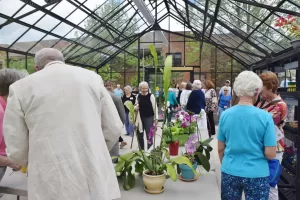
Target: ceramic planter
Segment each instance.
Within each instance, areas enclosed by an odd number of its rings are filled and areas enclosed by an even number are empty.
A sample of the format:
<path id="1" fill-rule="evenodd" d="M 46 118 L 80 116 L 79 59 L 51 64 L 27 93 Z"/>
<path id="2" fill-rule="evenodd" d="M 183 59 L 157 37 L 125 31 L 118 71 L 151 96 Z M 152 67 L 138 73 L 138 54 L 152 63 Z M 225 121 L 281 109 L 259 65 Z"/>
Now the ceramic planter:
<path id="1" fill-rule="evenodd" d="M 178 154 L 180 143 L 179 141 L 174 141 L 176 142 L 171 142 L 169 145 L 169 155 L 173 156 L 177 156 Z"/>
<path id="2" fill-rule="evenodd" d="M 181 171 L 181 176 L 182 180 L 189 181 L 195 180 L 195 175 L 191 168 L 187 165 L 183 164 L 180 164 L 179 167 Z M 193 167 L 195 171 L 197 168 L 197 163 L 193 163 Z"/>
<path id="3" fill-rule="evenodd" d="M 298 39 L 295 39 L 291 41 L 291 45 L 292 45 L 294 49 L 300 48 L 300 38 L 296 38 Z"/>
<path id="4" fill-rule="evenodd" d="M 144 171 L 143 174 L 143 181 L 145 186 L 145 190 L 147 193 L 154 194 L 159 194 L 163 192 L 164 191 L 164 187 L 163 187 L 166 180 L 166 175 L 165 173 L 161 175 L 148 175 L 147 172 L 149 171 Z"/>

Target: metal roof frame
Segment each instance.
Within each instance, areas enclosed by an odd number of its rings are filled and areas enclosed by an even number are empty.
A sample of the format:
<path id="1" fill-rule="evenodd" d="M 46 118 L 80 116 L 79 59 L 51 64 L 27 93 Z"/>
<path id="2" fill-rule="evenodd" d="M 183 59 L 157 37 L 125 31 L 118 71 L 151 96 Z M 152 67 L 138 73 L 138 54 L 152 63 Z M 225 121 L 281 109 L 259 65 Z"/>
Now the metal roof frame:
<path id="1" fill-rule="evenodd" d="M 290 0 L 280 0 L 277 5 L 269 5 L 266 3 L 260 3 L 255 0 L 226 0 L 227 3 L 241 10 L 246 15 L 250 15 L 255 21 L 255 25 L 249 24 L 238 16 L 233 13 L 233 17 L 242 23 L 246 26 L 251 28 L 251 32 L 246 32 L 236 25 L 230 23 L 226 17 L 221 16 L 220 12 L 229 14 L 231 11 L 224 8 L 221 0 L 206 0 L 205 2 L 198 0 L 162 0 L 158 1 L 146 0 L 139 2 L 135 0 L 120 0 L 119 4 L 105 17 L 98 16 L 96 11 L 109 1 L 107 0 L 99 6 L 95 8 L 91 8 L 86 5 L 87 0 L 63 0 L 75 8 L 65 18 L 52 11 L 63 1 L 47 4 L 40 4 L 30 0 L 17 0 L 24 3 L 15 12 L 10 15 L 4 14 L 0 12 L 0 18 L 7 20 L 0 24 L 0 32 L 3 27 L 10 26 L 13 22 L 27 29 L 6 46 L 0 45 L 0 50 L 24 55 L 33 56 L 32 52 L 47 36 L 59 39 L 50 47 L 55 47 L 62 41 L 68 42 L 68 46 L 63 50 L 67 63 L 98 69 L 108 63 L 122 52 L 134 57 L 139 57 L 127 49 L 146 33 L 150 31 L 163 32 L 167 32 L 183 36 L 185 38 L 195 39 L 200 42 L 200 54 L 202 54 L 203 42 L 214 45 L 229 56 L 233 58 L 246 67 L 249 68 L 277 55 L 280 52 L 274 50 L 268 43 L 271 43 L 284 52 L 290 50 L 290 46 L 281 43 L 266 33 L 260 31 L 262 26 L 266 26 L 281 38 L 287 41 L 291 41 L 290 37 L 267 22 L 272 17 L 279 17 L 281 12 L 283 15 L 290 14 L 296 16 L 300 16 L 300 12 L 298 12 L 282 7 L 286 2 L 300 9 L 300 5 Z M 191 30 L 194 36 L 189 36 L 167 30 L 159 25 L 167 17 L 171 17 L 185 27 Z M 20 50 L 13 48 L 27 32 L 33 30 L 45 34 L 25 50 Z M 51 16 L 60 22 L 48 30 L 39 27 L 38 23 L 46 16 Z M 246 5 L 263 9 L 268 10 L 269 13 L 261 18 L 245 9 L 242 5 Z M 114 27 L 113 23 L 121 17 L 120 12 L 128 11 L 132 12 L 129 17 L 127 22 L 118 27 Z M 78 23 L 74 23 L 67 19 L 77 11 L 86 14 L 86 17 Z M 73 28 L 62 36 L 53 31 L 63 23 Z M 31 24 L 24 21 L 23 19 L 40 11 L 43 15 Z M 87 29 L 83 28 L 82 25 L 86 19 L 92 19 L 96 21 L 94 25 Z M 76 38 L 70 38 L 67 36 L 75 30 L 80 30 L 80 35 Z M 133 21 L 139 24 L 136 31 L 125 32 L 131 30 Z M 32 7 L 32 10 L 20 15 L 27 5 Z M 96 33 L 98 30 L 109 34 L 103 37 Z M 256 38 L 257 34 L 263 37 L 267 42 L 261 41 Z M 169 42 L 165 36 L 161 34 L 165 42 Z M 158 13 L 158 7 L 164 7 Z M 200 22 L 195 25 L 195 21 Z M 93 42 L 93 45 L 88 45 Z"/>

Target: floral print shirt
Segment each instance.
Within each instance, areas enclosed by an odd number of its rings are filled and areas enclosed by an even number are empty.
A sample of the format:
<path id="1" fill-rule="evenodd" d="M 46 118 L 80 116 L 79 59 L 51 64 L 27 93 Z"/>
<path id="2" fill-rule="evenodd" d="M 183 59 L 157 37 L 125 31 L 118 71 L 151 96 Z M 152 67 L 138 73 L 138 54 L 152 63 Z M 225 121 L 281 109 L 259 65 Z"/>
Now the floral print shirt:
<path id="1" fill-rule="evenodd" d="M 279 95 L 273 101 L 269 102 L 265 102 L 265 103 L 262 101 L 258 103 L 257 107 L 261 108 L 268 112 L 272 115 L 274 123 L 282 133 L 284 133 L 283 128 L 285 124 L 287 117 L 288 112 L 287 114 L 288 109 L 286 104 Z M 282 149 L 284 148 L 284 143 L 283 139 L 279 141 L 279 148 Z"/>
<path id="2" fill-rule="evenodd" d="M 218 105 L 217 95 L 215 90 L 214 89 L 210 89 L 205 91 L 204 90 L 205 96 L 206 106 L 205 111 L 207 112 L 211 111 L 215 111 L 217 109 Z"/>

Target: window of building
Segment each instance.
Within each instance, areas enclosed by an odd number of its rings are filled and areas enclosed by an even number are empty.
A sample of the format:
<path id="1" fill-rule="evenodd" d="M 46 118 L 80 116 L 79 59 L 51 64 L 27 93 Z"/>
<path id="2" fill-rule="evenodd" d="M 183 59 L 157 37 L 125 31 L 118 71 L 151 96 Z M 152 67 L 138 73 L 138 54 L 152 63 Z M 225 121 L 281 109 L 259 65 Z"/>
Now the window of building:
<path id="1" fill-rule="evenodd" d="M 182 64 L 182 57 L 181 53 L 167 53 L 166 56 L 170 55 L 174 56 L 172 58 L 173 62 L 173 66 L 181 66 Z"/>

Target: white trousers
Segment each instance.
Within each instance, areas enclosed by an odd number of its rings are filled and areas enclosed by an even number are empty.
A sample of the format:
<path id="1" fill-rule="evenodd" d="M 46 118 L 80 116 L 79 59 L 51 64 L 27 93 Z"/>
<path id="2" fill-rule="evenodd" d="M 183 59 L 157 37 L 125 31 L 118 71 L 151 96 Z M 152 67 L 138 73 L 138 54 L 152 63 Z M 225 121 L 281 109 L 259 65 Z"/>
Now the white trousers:
<path id="1" fill-rule="evenodd" d="M 201 119 L 198 119 L 197 123 L 200 135 L 200 140 L 203 141 L 209 138 L 209 135 L 207 127 L 207 117 L 206 113 L 204 109 L 202 109 L 201 112 Z"/>
<path id="2" fill-rule="evenodd" d="M 269 196 L 269 200 L 279 200 L 278 190 L 277 186 L 273 187 L 270 187 Z M 276 156 L 275 160 L 276 159 L 278 159 L 280 162 L 281 164 L 282 158 L 283 153 L 277 153 Z"/>

